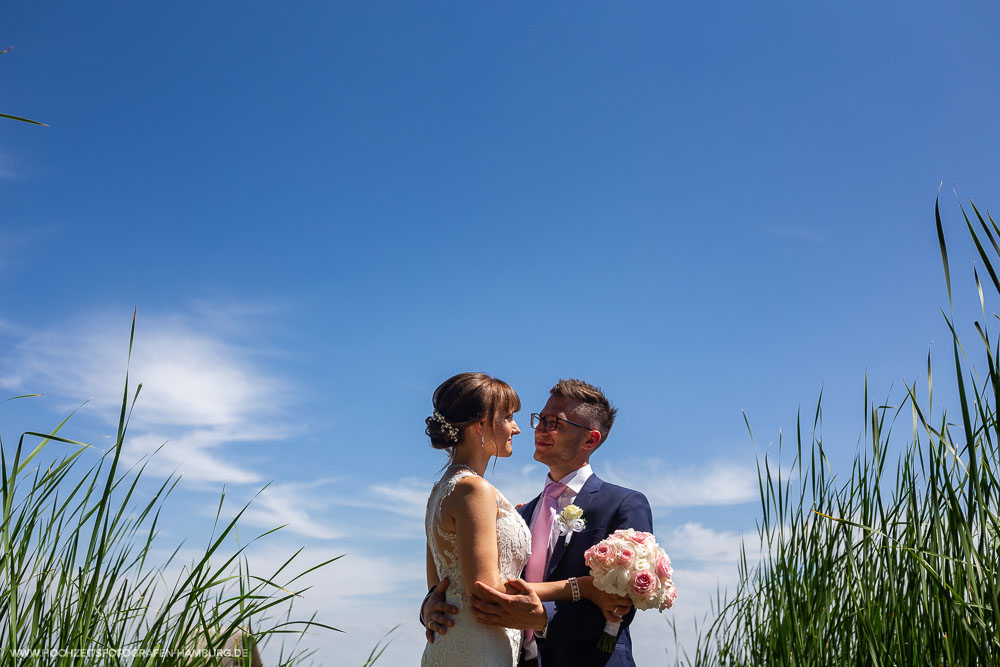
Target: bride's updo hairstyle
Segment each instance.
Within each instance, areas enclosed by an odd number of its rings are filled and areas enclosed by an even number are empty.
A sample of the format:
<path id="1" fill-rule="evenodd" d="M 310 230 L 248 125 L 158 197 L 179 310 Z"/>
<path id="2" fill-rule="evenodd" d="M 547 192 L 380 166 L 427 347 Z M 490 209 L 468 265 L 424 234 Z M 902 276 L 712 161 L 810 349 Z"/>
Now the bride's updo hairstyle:
<path id="1" fill-rule="evenodd" d="M 434 413 L 425 419 L 426 427 L 425 432 L 434 448 L 447 450 L 452 454 L 462 439 L 465 428 L 485 419 L 491 430 L 500 417 L 519 411 L 521 406 L 519 397 L 512 387 L 503 381 L 480 372 L 466 372 L 453 376 L 436 388 L 432 398 Z"/>

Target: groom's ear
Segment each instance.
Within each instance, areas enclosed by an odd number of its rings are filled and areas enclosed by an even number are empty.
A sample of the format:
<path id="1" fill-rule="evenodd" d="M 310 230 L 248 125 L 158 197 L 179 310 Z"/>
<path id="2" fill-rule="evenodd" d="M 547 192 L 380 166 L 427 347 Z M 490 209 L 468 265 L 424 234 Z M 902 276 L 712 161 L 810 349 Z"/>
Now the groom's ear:
<path id="1" fill-rule="evenodd" d="M 584 443 L 585 447 L 592 450 L 597 448 L 601 441 L 602 436 L 600 431 L 595 430 L 591 430 L 588 435 L 588 437 Z"/>

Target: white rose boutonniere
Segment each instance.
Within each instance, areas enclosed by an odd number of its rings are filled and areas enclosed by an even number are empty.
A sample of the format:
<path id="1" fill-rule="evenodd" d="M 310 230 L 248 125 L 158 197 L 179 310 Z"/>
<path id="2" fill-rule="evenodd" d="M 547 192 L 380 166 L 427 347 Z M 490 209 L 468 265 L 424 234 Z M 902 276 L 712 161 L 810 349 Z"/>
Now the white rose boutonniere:
<path id="1" fill-rule="evenodd" d="M 586 525 L 586 521 L 583 517 L 583 510 L 574 504 L 570 504 L 564 508 L 562 512 L 554 518 L 554 522 L 557 527 L 560 536 L 565 535 L 564 545 L 568 545 L 573 533 L 582 531 Z"/>

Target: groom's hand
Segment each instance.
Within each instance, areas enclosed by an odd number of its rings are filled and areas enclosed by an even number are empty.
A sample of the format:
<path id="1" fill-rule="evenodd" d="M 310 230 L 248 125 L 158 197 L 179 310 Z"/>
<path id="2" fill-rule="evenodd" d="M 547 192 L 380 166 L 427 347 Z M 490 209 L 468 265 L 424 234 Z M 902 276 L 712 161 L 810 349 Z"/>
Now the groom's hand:
<path id="1" fill-rule="evenodd" d="M 490 625 L 519 629 L 528 629 L 538 632 L 543 631 L 547 624 L 547 613 L 536 593 L 522 579 L 513 579 L 506 582 L 505 587 L 507 592 L 501 592 L 479 581 L 475 582 L 470 604 L 473 613 L 479 622 Z"/>
<path id="2" fill-rule="evenodd" d="M 629 612 L 632 606 L 632 602 L 630 598 L 607 593 L 593 586 L 593 577 L 587 576 L 578 578 L 579 585 L 583 597 L 589 600 L 599 608 L 606 620 L 613 623 L 618 622 Z"/>
<path id="3" fill-rule="evenodd" d="M 454 622 L 450 615 L 457 614 L 459 610 L 446 602 L 445 593 L 451 581 L 446 577 L 439 582 L 428 594 L 424 599 L 421 609 L 420 617 L 423 621 L 426 629 L 425 635 L 428 642 L 434 643 L 436 634 L 444 635 L 449 627 L 453 626 Z"/>

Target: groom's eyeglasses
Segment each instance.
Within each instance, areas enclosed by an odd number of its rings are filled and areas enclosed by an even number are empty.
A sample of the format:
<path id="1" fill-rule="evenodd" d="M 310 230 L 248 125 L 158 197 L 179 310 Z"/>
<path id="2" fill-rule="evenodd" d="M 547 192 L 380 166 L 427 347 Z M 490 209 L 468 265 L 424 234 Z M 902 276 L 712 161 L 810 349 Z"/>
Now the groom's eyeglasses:
<path id="1" fill-rule="evenodd" d="M 531 428 L 538 429 L 540 425 L 542 431 L 553 431 L 557 430 L 560 421 L 576 427 L 584 429 L 588 431 L 594 430 L 587 426 L 556 416 L 543 416 L 537 413 L 531 413 Z"/>

